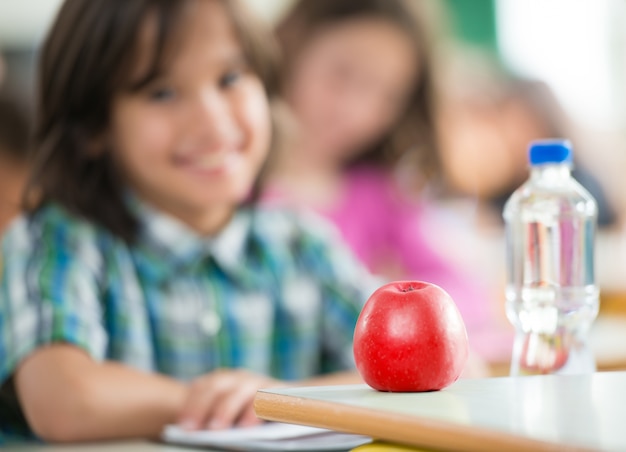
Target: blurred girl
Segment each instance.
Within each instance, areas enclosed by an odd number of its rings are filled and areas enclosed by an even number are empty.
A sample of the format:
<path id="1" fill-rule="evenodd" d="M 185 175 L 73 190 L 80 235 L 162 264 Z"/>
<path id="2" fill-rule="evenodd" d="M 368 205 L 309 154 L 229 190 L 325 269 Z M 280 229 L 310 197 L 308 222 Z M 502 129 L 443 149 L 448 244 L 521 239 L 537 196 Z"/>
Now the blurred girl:
<path id="1" fill-rule="evenodd" d="M 421 279 L 439 284 L 449 292 L 457 302 L 471 333 L 483 327 L 487 317 L 488 301 L 485 293 L 438 253 L 433 243 L 447 238 L 426 236 L 422 226 L 424 205 L 416 202 L 416 191 L 439 177 L 440 167 L 434 120 L 435 101 L 430 47 L 416 2 L 412 0 L 300 0 L 277 28 L 277 33 L 286 55 L 285 95 L 295 116 L 297 132 L 288 147 L 276 160 L 266 197 L 273 202 L 284 202 L 311 207 L 333 220 L 358 256 L 374 271 L 392 279 Z"/>
<path id="2" fill-rule="evenodd" d="M 457 69 L 456 74 L 464 74 L 448 91 L 444 119 L 448 133 L 442 136 L 443 148 L 442 152 L 444 165 L 450 184 L 458 193 L 475 197 L 492 209 L 498 225 L 502 222 L 502 211 L 505 203 L 516 188 L 520 186 L 529 176 L 527 148 L 531 141 L 544 138 L 562 138 L 573 139 L 577 155 L 581 155 L 585 150 L 576 140 L 578 134 L 574 132 L 571 122 L 555 94 L 544 82 L 498 72 L 486 65 L 481 73 L 470 68 L 464 71 Z M 578 160 L 571 174 L 597 199 L 599 210 L 598 224 L 601 228 L 613 225 L 617 222 L 617 215 L 601 182 Z"/>
<path id="3" fill-rule="evenodd" d="M 135 1 L 66 0 L 44 45 L 41 59 L 33 177 L 28 191 L 36 191 L 39 202 L 10 229 L 1 247 L 4 259 L 0 288 L 0 427 L 12 434 L 33 432 L 46 440 L 71 441 L 158 435 L 165 424 L 179 421 L 185 428 L 220 428 L 257 423 L 251 404 L 257 388 L 324 375 L 306 382 L 319 384 L 355 379 L 354 373 L 336 374 L 352 368 L 351 336 L 361 305 L 372 290 L 372 280 L 320 223 L 283 212 L 258 208 L 253 201 L 254 187 L 271 145 L 270 103 L 277 94 L 276 68 L 272 40 L 235 0 Z"/>

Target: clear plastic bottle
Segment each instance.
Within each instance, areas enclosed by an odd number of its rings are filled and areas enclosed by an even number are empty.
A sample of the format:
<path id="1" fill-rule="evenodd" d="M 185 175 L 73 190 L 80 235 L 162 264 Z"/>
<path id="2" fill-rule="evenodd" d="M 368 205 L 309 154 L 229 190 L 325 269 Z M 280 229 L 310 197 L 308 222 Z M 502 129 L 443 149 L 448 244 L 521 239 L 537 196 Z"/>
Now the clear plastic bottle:
<path id="1" fill-rule="evenodd" d="M 594 243 L 597 218 L 597 204 L 591 195 L 571 177 L 572 155 L 570 142 L 561 140 L 545 140 L 532 143 L 529 150 L 531 173 L 529 180 L 513 193 L 505 207 L 507 268 L 506 307 L 507 316 L 516 329 L 516 334 L 511 367 L 511 375 L 586 373 L 595 371 L 595 361 L 588 344 L 588 330 L 597 315 L 599 304 L 599 292 L 594 280 Z"/>

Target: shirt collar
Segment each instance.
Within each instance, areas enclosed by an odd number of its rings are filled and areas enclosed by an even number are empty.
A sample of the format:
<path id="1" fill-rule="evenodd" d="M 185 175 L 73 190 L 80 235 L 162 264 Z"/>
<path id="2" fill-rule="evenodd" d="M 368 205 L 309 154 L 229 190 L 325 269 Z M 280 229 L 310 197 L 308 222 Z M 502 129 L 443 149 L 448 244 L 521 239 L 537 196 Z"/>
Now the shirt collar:
<path id="1" fill-rule="evenodd" d="M 154 277 L 162 278 L 173 274 L 182 267 L 197 265 L 202 261 L 210 258 L 226 272 L 239 272 L 245 261 L 246 250 L 251 233 L 251 212 L 247 209 L 238 209 L 226 226 L 215 236 L 203 237 L 183 223 L 175 218 L 160 211 L 140 200 L 136 196 L 128 195 L 127 200 L 129 207 L 139 221 L 139 229 L 137 244 L 141 252 L 146 254 L 147 262 L 143 263 L 150 268 L 149 272 Z"/>

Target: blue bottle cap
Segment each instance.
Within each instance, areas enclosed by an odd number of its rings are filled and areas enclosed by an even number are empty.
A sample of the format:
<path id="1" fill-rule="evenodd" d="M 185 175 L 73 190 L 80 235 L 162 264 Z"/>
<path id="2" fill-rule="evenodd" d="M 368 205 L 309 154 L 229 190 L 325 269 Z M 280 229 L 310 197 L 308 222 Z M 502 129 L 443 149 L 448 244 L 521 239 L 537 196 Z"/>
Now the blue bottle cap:
<path id="1" fill-rule="evenodd" d="M 529 149 L 529 159 L 532 166 L 555 163 L 554 164 L 564 163 L 572 164 L 572 148 L 570 140 L 552 139 L 550 140 L 539 140 L 531 142 Z"/>

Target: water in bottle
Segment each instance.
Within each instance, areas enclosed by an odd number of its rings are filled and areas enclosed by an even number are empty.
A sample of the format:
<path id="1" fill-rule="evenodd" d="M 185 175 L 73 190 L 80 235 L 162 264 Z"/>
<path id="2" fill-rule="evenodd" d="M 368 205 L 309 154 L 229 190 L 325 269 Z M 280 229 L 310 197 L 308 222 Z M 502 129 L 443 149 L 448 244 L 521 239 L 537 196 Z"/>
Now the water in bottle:
<path id="1" fill-rule="evenodd" d="M 545 140 L 532 143 L 529 150 L 531 176 L 509 199 L 503 212 L 506 226 L 507 267 L 506 312 L 516 331 L 511 368 L 511 375 L 545 374 L 549 373 L 568 374 L 594 372 L 595 362 L 588 344 L 588 331 L 598 312 L 599 294 L 594 278 L 594 243 L 597 215 L 597 204 L 591 195 L 571 176 L 572 152 L 569 142 L 561 140 Z"/>

